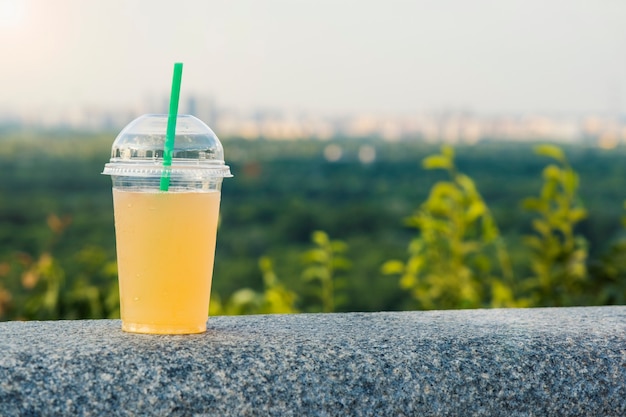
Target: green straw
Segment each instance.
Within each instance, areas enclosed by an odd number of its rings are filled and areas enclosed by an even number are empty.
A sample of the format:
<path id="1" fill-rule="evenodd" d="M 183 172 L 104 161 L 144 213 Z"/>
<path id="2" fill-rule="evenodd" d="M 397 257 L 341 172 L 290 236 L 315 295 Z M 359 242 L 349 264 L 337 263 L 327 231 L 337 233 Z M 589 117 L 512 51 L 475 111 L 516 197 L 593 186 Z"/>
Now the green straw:
<path id="1" fill-rule="evenodd" d="M 169 168 L 172 164 L 172 157 L 175 140 L 176 125 L 178 108 L 183 64 L 181 63 L 175 63 L 174 68 L 170 100 L 166 137 L 164 146 L 163 165 L 165 169 L 163 170 L 160 181 L 160 191 L 168 191 L 170 183 L 170 175 L 171 173 Z"/>

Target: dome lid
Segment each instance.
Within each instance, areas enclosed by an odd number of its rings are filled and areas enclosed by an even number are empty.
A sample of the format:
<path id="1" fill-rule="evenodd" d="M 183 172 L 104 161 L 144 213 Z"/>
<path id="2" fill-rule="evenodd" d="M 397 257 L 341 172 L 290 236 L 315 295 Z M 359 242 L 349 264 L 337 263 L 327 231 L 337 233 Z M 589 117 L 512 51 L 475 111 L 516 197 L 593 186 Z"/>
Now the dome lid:
<path id="1" fill-rule="evenodd" d="M 196 117 L 189 115 L 178 115 L 171 167 L 163 167 L 163 157 L 168 115 L 164 114 L 150 114 L 141 116 L 130 123 L 119 133 L 112 146 L 110 162 L 105 165 L 103 174 L 108 175 L 131 176 L 144 176 L 148 177 L 161 176 L 166 169 L 172 177 L 189 177 L 198 178 L 223 177 L 232 177 L 229 166 L 225 165 L 223 148 L 221 143 L 210 127 Z"/>

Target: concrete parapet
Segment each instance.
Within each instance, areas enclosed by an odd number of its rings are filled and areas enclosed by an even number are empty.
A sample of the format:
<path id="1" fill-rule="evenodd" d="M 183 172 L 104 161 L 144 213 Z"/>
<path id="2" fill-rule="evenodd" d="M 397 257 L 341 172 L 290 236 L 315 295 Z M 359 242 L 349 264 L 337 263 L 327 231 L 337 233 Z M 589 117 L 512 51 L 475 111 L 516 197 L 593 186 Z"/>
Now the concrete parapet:
<path id="1" fill-rule="evenodd" d="M 472 310 L 409 312 L 278 315 L 226 317 L 211 317 L 205 334 L 182 336 L 154 336 L 123 333 L 117 320 L 0 323 L 0 415 L 59 415 L 268 416 L 626 416 L 626 307 L 581 307 L 577 308 Z"/>

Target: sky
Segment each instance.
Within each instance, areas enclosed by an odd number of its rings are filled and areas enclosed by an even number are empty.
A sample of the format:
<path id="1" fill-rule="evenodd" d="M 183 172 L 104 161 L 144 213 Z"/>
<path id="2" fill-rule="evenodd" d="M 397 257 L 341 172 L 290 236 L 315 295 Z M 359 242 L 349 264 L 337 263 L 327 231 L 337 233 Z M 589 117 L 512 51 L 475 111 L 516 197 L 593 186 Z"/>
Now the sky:
<path id="1" fill-rule="evenodd" d="M 27 111 L 49 108 L 125 108 L 169 95 L 173 62 L 184 62 L 181 101 L 194 94 L 214 98 L 220 107 L 239 109 L 281 109 L 336 114 L 361 112 L 402 113 L 437 110 L 466 110 L 481 113 L 583 113 L 626 112 L 626 1 L 616 0 L 179 0 L 0 0 L 0 109 Z"/>

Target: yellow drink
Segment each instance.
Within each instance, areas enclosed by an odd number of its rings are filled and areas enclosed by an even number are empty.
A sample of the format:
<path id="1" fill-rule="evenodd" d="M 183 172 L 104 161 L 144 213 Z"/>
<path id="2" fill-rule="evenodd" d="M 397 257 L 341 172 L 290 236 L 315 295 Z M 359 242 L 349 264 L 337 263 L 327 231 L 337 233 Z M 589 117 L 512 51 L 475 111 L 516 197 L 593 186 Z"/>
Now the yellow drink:
<path id="1" fill-rule="evenodd" d="M 213 268 L 220 198 L 220 191 L 202 192 L 192 192 L 127 191 L 113 188 L 122 327 L 125 331 L 141 333 L 172 334 L 200 333 L 206 331 Z"/>

